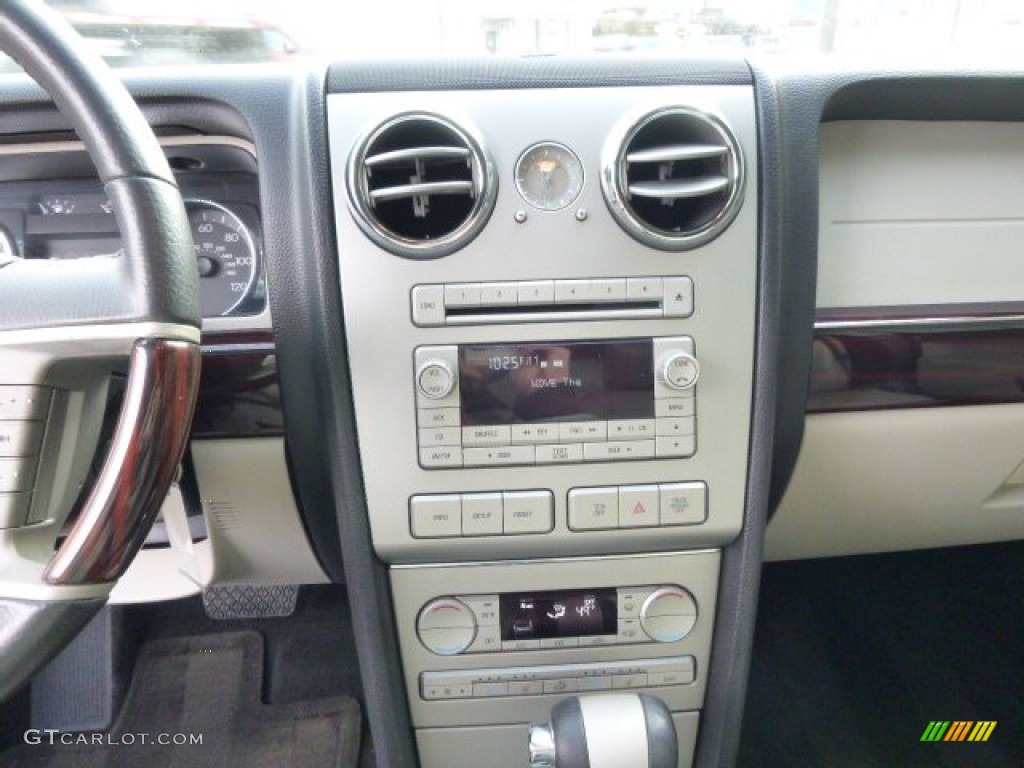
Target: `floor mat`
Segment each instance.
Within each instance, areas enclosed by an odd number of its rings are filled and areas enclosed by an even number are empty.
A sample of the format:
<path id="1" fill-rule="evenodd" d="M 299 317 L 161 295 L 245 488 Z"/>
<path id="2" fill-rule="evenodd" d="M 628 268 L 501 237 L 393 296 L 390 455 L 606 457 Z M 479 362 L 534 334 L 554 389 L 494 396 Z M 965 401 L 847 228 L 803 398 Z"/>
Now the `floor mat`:
<path id="1" fill-rule="evenodd" d="M 1024 592 L 1024 543 L 774 564 L 765 568 L 738 766 L 745 768 L 833 767 L 838 768 L 1017 768 L 1024 764 L 1024 615 L 1019 604 Z M 986 743 L 926 743 L 921 740 L 932 721 L 997 722 Z"/>
<path id="2" fill-rule="evenodd" d="M 15 768 L 115 768 L 141 766 L 148 768 L 353 768 L 358 762 L 361 716 L 357 702 L 348 696 L 267 706 L 260 702 L 263 672 L 263 642 L 257 632 L 233 632 L 213 635 L 153 641 L 142 648 L 121 717 L 108 734 L 38 734 L 39 744 L 25 744 L 0 755 L 0 765 Z"/>

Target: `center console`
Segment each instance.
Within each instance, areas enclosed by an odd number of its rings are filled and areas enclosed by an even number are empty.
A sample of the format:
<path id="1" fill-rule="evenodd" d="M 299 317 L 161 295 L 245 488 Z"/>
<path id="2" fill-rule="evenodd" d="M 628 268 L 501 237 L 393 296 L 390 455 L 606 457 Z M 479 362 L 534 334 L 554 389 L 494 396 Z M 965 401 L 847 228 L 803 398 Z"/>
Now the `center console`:
<path id="1" fill-rule="evenodd" d="M 591 82 L 585 87 L 331 93 L 327 102 L 346 338 L 365 491 L 375 555 L 388 566 L 406 691 L 422 766 L 478 766 L 527 766 L 527 728 L 567 694 L 623 691 L 653 693 L 669 706 L 679 734 L 679 765 L 691 765 L 709 674 L 723 548 L 736 538 L 743 524 L 751 429 L 757 296 L 757 164 L 754 92 L 750 84 L 623 87 Z"/>

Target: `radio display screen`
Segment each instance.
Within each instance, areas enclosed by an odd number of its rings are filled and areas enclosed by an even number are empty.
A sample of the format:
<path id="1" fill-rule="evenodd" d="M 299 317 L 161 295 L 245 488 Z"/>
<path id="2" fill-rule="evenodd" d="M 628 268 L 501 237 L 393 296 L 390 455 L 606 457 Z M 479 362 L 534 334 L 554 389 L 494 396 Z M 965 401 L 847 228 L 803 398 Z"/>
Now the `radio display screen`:
<path id="1" fill-rule="evenodd" d="M 463 426 L 574 421 L 600 421 L 626 419 L 653 419 L 655 415 L 653 370 L 653 343 L 649 338 L 601 341 L 481 345 L 459 346 L 459 370 Z"/>
<path id="2" fill-rule="evenodd" d="M 617 594 L 614 588 L 554 591 L 517 594 L 501 594 L 500 599 L 500 623 L 502 640 L 525 640 L 617 634 Z"/>

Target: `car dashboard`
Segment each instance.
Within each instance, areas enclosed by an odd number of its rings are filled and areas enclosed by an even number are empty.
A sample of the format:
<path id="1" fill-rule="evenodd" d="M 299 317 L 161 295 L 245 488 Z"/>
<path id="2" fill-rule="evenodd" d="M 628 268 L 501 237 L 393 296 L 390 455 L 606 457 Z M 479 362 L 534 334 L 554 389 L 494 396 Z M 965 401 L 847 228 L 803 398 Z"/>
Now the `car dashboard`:
<path id="1" fill-rule="evenodd" d="M 668 703 L 679 735 L 680 766 L 728 764 L 735 758 L 762 561 L 1018 539 L 1021 459 L 1019 263 L 1012 246 L 1020 205 L 1007 155 L 1021 162 L 1022 79 L 1001 74 L 844 69 L 798 72 L 743 60 L 526 59 L 224 67 L 124 75 L 172 161 L 191 218 L 204 294 L 204 377 L 187 465 L 163 512 L 171 547 L 156 534 L 113 597 L 128 604 L 189 594 L 213 584 L 347 584 L 367 718 L 379 765 L 476 766 L 485 750 L 496 768 L 529 764 L 525 731 L 569 693 L 651 692 Z M 0 250 L 27 259 L 116 251 L 116 234 L 81 153 L 39 91 L 12 76 L 1 97 L 13 117 L 0 151 Z M 963 173 L 993 191 L 963 208 Z M 937 442 L 949 425 L 980 440 Z M 947 479 L 952 466 L 969 469 L 961 483 Z M 985 250 L 985 271 L 966 257 Z"/>

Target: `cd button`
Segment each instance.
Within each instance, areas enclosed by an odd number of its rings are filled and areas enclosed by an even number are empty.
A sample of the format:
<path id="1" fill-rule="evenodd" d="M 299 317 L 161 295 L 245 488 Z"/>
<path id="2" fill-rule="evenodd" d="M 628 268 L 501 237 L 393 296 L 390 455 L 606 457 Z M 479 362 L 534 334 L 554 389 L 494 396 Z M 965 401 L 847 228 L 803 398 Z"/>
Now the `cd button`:
<path id="1" fill-rule="evenodd" d="M 418 435 L 420 448 L 425 448 L 441 446 L 459 446 L 461 442 L 461 430 L 457 427 L 448 427 L 446 428 L 436 428 L 420 429 Z"/>
<path id="2" fill-rule="evenodd" d="M 462 428 L 462 443 L 466 446 L 482 446 L 509 445 L 511 441 L 511 428 L 507 426 L 473 426 Z"/>
<path id="3" fill-rule="evenodd" d="M 538 464 L 577 463 L 583 461 L 583 444 L 575 444 L 549 445 L 539 445 L 536 449 L 536 460 Z"/>
<path id="4" fill-rule="evenodd" d="M 628 440 L 655 437 L 656 420 L 652 419 L 644 419 L 642 420 L 617 420 L 608 422 L 608 438 L 612 440 Z"/>
<path id="5" fill-rule="evenodd" d="M 553 443 L 559 441 L 559 424 L 525 424 L 511 426 L 511 441 L 513 445 L 520 444 Z"/>
<path id="6" fill-rule="evenodd" d="M 665 317 L 681 318 L 692 316 L 694 309 L 694 289 L 692 280 L 687 277 L 664 277 L 663 282 L 664 297 L 663 302 L 663 312 Z"/>

